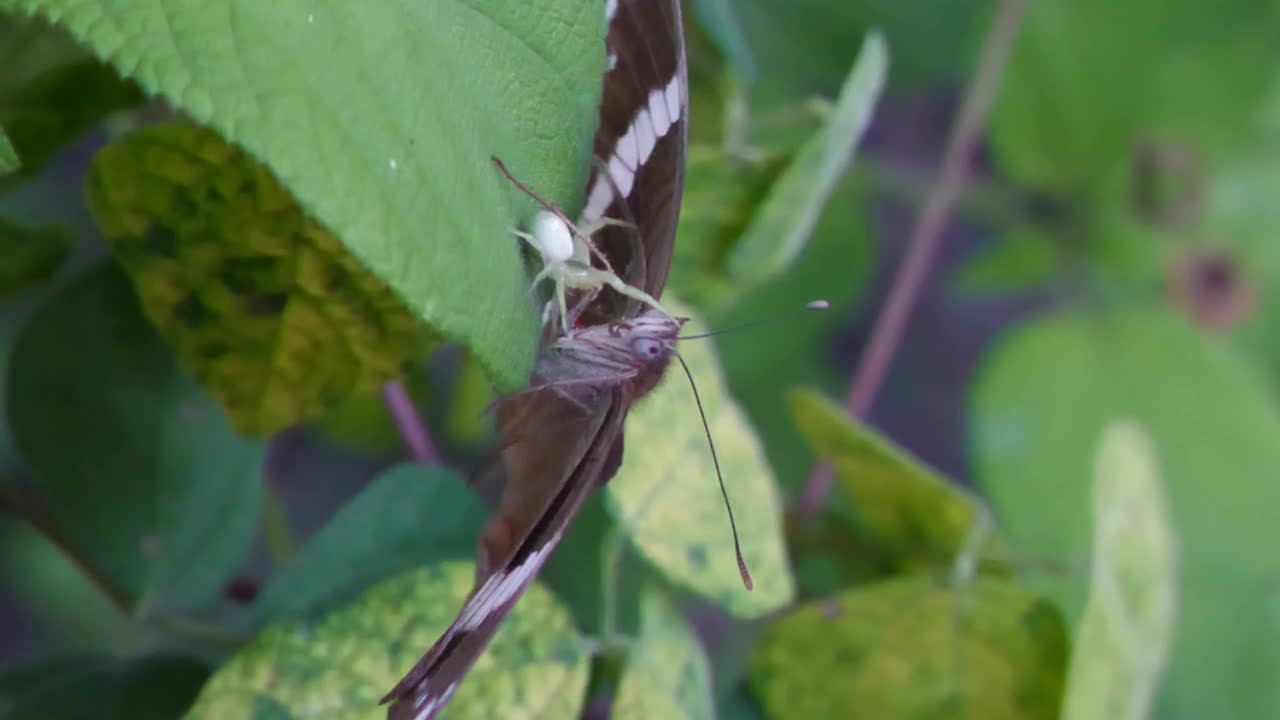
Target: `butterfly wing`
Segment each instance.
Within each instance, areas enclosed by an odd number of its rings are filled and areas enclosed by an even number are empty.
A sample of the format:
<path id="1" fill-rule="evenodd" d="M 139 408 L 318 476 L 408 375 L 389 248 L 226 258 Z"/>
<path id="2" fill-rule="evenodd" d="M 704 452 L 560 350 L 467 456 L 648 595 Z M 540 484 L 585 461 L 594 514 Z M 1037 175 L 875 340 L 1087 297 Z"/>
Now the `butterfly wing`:
<path id="1" fill-rule="evenodd" d="M 393 720 L 429 720 L 442 709 L 525 588 L 536 575 L 589 494 L 615 473 L 621 461 L 621 431 L 631 398 L 614 386 L 585 404 L 568 399 L 550 389 L 518 395 L 500 405 L 498 423 L 505 445 L 501 455 L 507 480 L 500 506 L 481 537 L 475 589 L 448 630 L 382 702 L 394 701 L 388 713 Z M 632 219 L 633 228 L 608 227 L 595 237 L 614 267 L 628 268 L 627 280 L 655 296 L 661 295 L 670 264 L 682 190 L 687 140 L 688 95 L 679 0 L 605 0 L 609 70 L 605 76 L 600 125 L 595 136 L 595 152 L 604 162 L 589 176 L 584 221 L 607 217 Z M 597 323 L 635 316 L 638 309 L 634 302 L 617 307 L 611 293 L 603 293 L 584 316 Z M 538 427 L 564 429 L 564 433 L 537 433 Z M 552 380 L 535 374 L 533 385 Z"/>
<path id="2" fill-rule="evenodd" d="M 477 584 L 455 621 L 428 652 L 381 702 L 395 701 L 388 712 L 391 720 L 429 720 L 439 712 L 484 649 L 514 604 L 542 566 L 590 491 L 593 481 L 610 462 L 611 446 L 595 442 L 597 438 L 617 436 L 625 413 L 615 391 L 601 397 L 594 407 L 584 408 L 547 390 L 517 397 L 499 408 L 500 424 L 505 417 L 528 417 L 531 412 L 538 419 L 576 429 L 559 435 L 556 444 L 515 442 L 503 451 L 503 463 L 510 477 L 500 507 L 483 533 L 478 551 Z"/>
<path id="3" fill-rule="evenodd" d="M 631 274 L 625 279 L 659 298 L 665 286 L 673 250 L 683 188 L 688 132 L 688 104 L 687 71 L 679 0 L 607 0 L 608 31 L 607 45 L 610 68 L 605 78 L 601 112 L 601 124 L 594 138 L 594 152 L 601 160 L 590 174 L 582 217 L 584 225 L 602 217 L 621 218 L 633 222 L 635 229 L 615 226 L 605 228 L 594 237 L 615 268 L 628 268 Z M 633 300 L 624 312 L 615 307 L 597 307 L 591 316 L 598 322 L 636 314 L 638 308 Z"/>

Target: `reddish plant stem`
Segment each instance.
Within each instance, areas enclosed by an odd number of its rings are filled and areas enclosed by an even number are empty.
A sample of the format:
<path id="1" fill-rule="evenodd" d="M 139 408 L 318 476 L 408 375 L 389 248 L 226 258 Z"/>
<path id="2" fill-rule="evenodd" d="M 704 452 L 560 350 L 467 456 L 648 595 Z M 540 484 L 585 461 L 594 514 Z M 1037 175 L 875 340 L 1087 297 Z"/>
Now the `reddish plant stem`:
<path id="1" fill-rule="evenodd" d="M 401 381 L 392 381 L 385 384 L 383 390 L 384 400 L 394 420 L 412 459 L 423 465 L 439 464 L 439 456 L 437 451 L 411 397 Z"/>
<path id="2" fill-rule="evenodd" d="M 970 171 L 972 157 L 980 141 L 1023 16 L 1025 0 L 1001 0 L 980 52 L 979 61 L 948 139 L 938 180 L 926 198 L 910 237 L 906 256 L 894 279 L 884 306 L 877 318 L 865 351 L 854 374 L 847 398 L 847 407 L 856 417 L 865 417 L 869 411 L 900 341 L 939 247 L 942 233 L 952 209 L 962 192 Z M 833 480 L 832 468 L 826 463 L 818 463 L 796 504 L 802 513 L 811 513 L 820 506 L 828 493 Z"/>

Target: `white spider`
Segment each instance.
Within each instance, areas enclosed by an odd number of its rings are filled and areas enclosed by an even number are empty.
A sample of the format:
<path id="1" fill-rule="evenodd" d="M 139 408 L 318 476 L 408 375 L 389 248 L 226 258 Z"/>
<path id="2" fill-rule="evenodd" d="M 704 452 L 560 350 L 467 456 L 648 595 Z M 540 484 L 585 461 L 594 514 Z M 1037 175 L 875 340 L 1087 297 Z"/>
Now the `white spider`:
<path id="1" fill-rule="evenodd" d="M 546 278 L 554 281 L 554 299 L 559 312 L 560 324 L 566 334 L 572 334 L 573 318 L 569 313 L 566 302 L 566 289 L 590 290 L 588 299 L 606 285 L 623 295 L 644 303 L 666 315 L 671 316 L 651 295 L 624 282 L 613 271 L 604 255 L 591 243 L 590 236 L 607 225 L 621 225 L 625 223 L 608 218 L 601 219 L 581 228 L 574 227 L 560 215 L 547 210 L 541 210 L 534 219 L 531 234 L 514 229 L 513 233 L 525 241 L 539 253 L 544 265 L 533 281 L 534 288 Z M 603 269 L 592 266 L 590 257 L 593 252 L 607 266 Z M 574 316 L 584 305 L 584 301 L 575 310 Z"/>

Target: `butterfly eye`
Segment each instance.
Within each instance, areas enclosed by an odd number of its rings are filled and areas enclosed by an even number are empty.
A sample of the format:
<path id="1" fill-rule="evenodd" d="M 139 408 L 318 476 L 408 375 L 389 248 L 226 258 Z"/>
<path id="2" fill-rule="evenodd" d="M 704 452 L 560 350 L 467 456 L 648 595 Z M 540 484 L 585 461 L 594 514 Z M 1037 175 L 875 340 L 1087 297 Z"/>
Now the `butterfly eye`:
<path id="1" fill-rule="evenodd" d="M 633 341 L 632 346 L 635 353 L 642 358 L 655 359 L 661 357 L 666 351 L 665 345 L 661 342 L 655 339 L 642 337 Z"/>

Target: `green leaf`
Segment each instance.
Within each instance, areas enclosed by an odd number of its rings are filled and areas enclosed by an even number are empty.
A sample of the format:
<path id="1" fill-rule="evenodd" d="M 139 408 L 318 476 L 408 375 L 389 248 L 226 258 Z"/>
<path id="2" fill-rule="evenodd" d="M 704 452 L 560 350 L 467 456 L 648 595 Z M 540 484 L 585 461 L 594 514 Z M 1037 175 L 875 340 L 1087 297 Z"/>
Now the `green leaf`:
<path id="1" fill-rule="evenodd" d="M 48 720 L 168 720 L 182 714 L 189 706 L 208 674 L 208 668 L 201 662 L 184 656 L 158 655 L 131 659 L 89 655 L 55 657 L 0 671 L 0 716 L 7 718 L 44 718 Z"/>
<path id="2" fill-rule="evenodd" d="M 1037 226 L 1023 225 L 1007 229 L 992 248 L 983 250 L 957 268 L 949 283 L 952 291 L 965 295 L 1018 293 L 1040 289 L 1053 280 L 1062 269 L 1063 249 L 1059 247 L 1053 233 Z"/>
<path id="3" fill-rule="evenodd" d="M 625 459 L 615 478 L 606 486 L 607 506 L 641 554 L 669 579 L 688 587 L 739 617 L 759 617 L 791 601 L 794 589 L 782 536 L 782 501 L 763 451 L 744 415 L 727 391 L 712 346 L 692 341 L 680 350 L 696 382 L 740 532 L 743 553 L 756 585 L 750 593 L 743 586 L 734 557 L 732 537 L 712 458 L 688 381 L 679 368 L 671 368 L 657 388 L 631 410 L 625 430 Z M 690 314 L 669 295 L 663 305 L 680 316 Z"/>
<path id="4" fill-rule="evenodd" d="M 375 388 L 400 373 L 402 363 L 417 345 L 421 329 L 397 297 L 347 253 L 335 239 L 302 212 L 266 169 L 210 131 L 188 123 L 146 128 L 104 148 L 92 161 L 86 192 L 98 224 L 134 281 L 148 317 L 176 348 L 184 364 L 217 397 L 240 432 L 264 436 L 322 414 L 350 393 Z"/>
<path id="5" fill-rule="evenodd" d="M 953 590 L 918 577 L 907 577 L 843 592 L 837 598 L 806 605 L 768 628 L 754 656 L 751 684 L 768 718 L 872 717 L 884 720 L 931 718 L 1000 720 L 1056 718 L 1067 654 L 1067 640 L 1061 616 L 1052 605 L 1006 581 L 984 578 Z"/>
<path id="6" fill-rule="evenodd" d="M 855 513 L 878 543 L 898 561 L 920 569 L 951 567 L 960 563 L 986 566 L 991 570 L 1007 570 L 1008 551 L 1000 537 L 987 527 L 989 513 L 981 501 L 922 463 L 871 428 L 851 421 L 843 411 L 820 394 L 808 390 L 793 392 L 792 405 L 795 422 L 820 457 L 832 464 L 841 488 L 847 496 Z"/>
<path id="7" fill-rule="evenodd" d="M 22 167 L 20 158 L 18 157 L 17 153 L 2 126 L 0 126 L 0 177 L 14 173 Z"/>
<path id="8" fill-rule="evenodd" d="M 252 609 L 259 622 L 311 613 L 345 601 L 374 582 L 424 563 L 470 554 L 488 512 L 462 478 L 445 469 L 404 463 L 383 473 L 349 502 L 276 573 L 255 601 Z"/>
<path id="9" fill-rule="evenodd" d="M 0 577 L 5 579 L 0 585 L 12 607 L 20 608 L 25 624 L 39 640 L 41 653 L 78 652 L 117 652 L 137 630 L 133 620 L 120 612 L 67 553 L 55 545 L 51 540 L 15 514 L 0 513 Z M 2 481 L 0 485 L 0 496 L 12 491 Z"/>
<path id="10" fill-rule="evenodd" d="M 708 313 L 708 325 L 714 328 L 731 328 L 799 308 L 818 297 L 828 300 L 832 309 L 823 313 L 804 313 L 791 322 L 765 322 L 747 331 L 720 334 L 714 341 L 735 398 L 742 404 L 765 447 L 785 496 L 799 492 L 814 463 L 813 453 L 791 419 L 788 394 L 796 386 L 816 385 L 832 394 L 842 392 L 848 377 L 836 373 L 830 359 L 832 339 L 847 331 L 847 319 L 859 313 L 858 304 L 875 265 L 869 228 L 874 224 L 867 208 L 867 187 L 852 173 L 845 178 L 835 200 L 829 204 L 812 239 L 791 270 L 758 289 L 736 299 L 731 306 Z"/>
<path id="11" fill-rule="evenodd" d="M 527 184 L 574 215 L 588 174 L 603 71 L 604 17 L 596 0 L 471 0 L 441 4 L 402 0 L 370 4 L 316 4 L 307 0 L 232 0 L 222 3 L 84 2 L 80 0 L 0 0 L 0 9 L 18 7 L 46 14 L 124 73 L 265 164 L 308 213 L 337 236 L 360 262 L 401 296 L 412 312 L 446 337 L 469 347 L 505 389 L 526 382 L 537 342 L 536 319 L 516 241 L 509 232 L 518 214 L 531 216 L 534 205 L 497 172 L 489 158 L 496 154 Z"/>
<path id="12" fill-rule="evenodd" d="M 186 718 L 193 720 L 264 716 L 284 718 L 313 717 L 320 707 L 327 718 L 382 718 L 386 712 L 376 702 L 411 666 L 449 624 L 471 588 L 474 572 L 473 564 L 449 562 L 408 572 L 374 586 L 355 602 L 314 622 L 297 622 L 271 627 L 215 673 Z M 531 585 L 448 705 L 450 720 L 508 717 L 575 720 L 581 711 L 588 675 L 588 654 L 565 609 L 540 584 Z"/>
<path id="13" fill-rule="evenodd" d="M 693 4 L 694 15 L 718 48 L 738 78 L 749 85 L 755 78 L 757 73 L 756 62 L 749 44 L 744 34 L 734 9 L 727 0 L 695 0 Z"/>
<path id="14" fill-rule="evenodd" d="M 1235 144 L 1270 79 L 1271 38 L 1263 29 L 1275 23 L 1270 0 L 1248 0 L 1225 6 L 1183 1 L 1145 0 L 1117 3 L 1106 0 L 1056 0 L 1028 5 L 991 120 L 993 149 L 1004 171 L 1021 184 L 1054 191 L 1092 193 L 1116 172 L 1126 172 L 1132 146 L 1140 133 L 1166 134 L 1191 140 L 1209 152 Z"/>
<path id="15" fill-rule="evenodd" d="M 227 579 L 240 567 L 252 542 L 260 512 L 262 447 L 232 433 L 218 407 L 181 373 L 170 353 L 142 316 L 126 277 L 108 262 L 84 272 L 28 320 L 14 346 L 7 383 L 7 413 L 16 446 L 33 471 L 33 481 L 71 543 L 130 600 L 148 606 L 199 606 L 216 596 Z"/>
<path id="16" fill-rule="evenodd" d="M 720 146 L 695 145 L 690 147 L 686 167 L 685 188 L 674 256 L 666 290 L 688 298 L 697 306 L 715 306 L 731 300 L 741 292 L 725 273 L 726 257 L 750 226 L 755 210 L 762 202 L 790 160 L 788 155 L 768 153 L 759 158 L 745 159 Z"/>
<path id="17" fill-rule="evenodd" d="M 1176 589 L 1174 540 L 1166 517 L 1164 491 L 1150 439 L 1142 425 L 1129 421 L 1112 421 L 1105 430 L 1096 460 L 1092 499 L 1094 524 L 1092 575 L 1089 597 L 1077 633 L 1063 715 L 1066 720 L 1144 720 L 1152 715 L 1155 695 L 1172 640 Z"/>
<path id="18" fill-rule="evenodd" d="M 109 113 L 136 105 L 143 99 L 137 87 L 121 79 L 115 71 L 97 61 L 62 30 L 42 21 L 4 12 L 14 3 L 0 0 L 0 66 L 6 69 L 0 77 L 0 166 L 0 192 L 39 173 L 60 149 L 97 124 Z M 13 161 L 21 160 L 21 166 L 12 165 L 6 173 L 6 146 Z"/>
<path id="19" fill-rule="evenodd" d="M 1280 671 L 1280 646 L 1273 631 L 1275 578 L 1280 576 L 1280 557 L 1269 551 L 1275 534 L 1274 507 L 1280 507 L 1280 487 L 1270 481 L 1280 463 L 1280 419 L 1252 372 L 1238 357 L 1167 312 L 1135 311 L 1097 315 L 1053 314 L 1016 329 L 995 348 L 982 371 L 972 401 L 974 479 L 985 489 L 1012 544 L 1028 556 L 1077 568 L 1088 555 L 1093 534 L 1088 482 L 1097 440 L 1113 417 L 1128 417 L 1146 427 L 1164 470 L 1169 517 L 1179 548 L 1177 625 L 1170 668 L 1159 699 L 1160 711 L 1181 717 L 1280 717 L 1280 696 L 1256 692 Z M 1079 573 L 1052 573 L 1036 578 L 1077 618 L 1087 590 Z M 1235 668 L 1230 673 L 1204 673 L 1209 666 Z"/>
<path id="20" fill-rule="evenodd" d="M 829 198 L 852 162 L 854 153 L 868 125 L 886 78 L 888 62 L 887 50 L 881 34 L 873 32 L 866 36 L 862 49 L 842 88 L 833 113 L 824 127 L 803 147 L 774 184 L 744 236 L 739 239 L 728 260 L 728 270 L 737 288 L 750 287 L 785 271 L 805 247 Z"/>
<path id="21" fill-rule="evenodd" d="M 77 239 L 74 233 L 65 227 L 53 225 L 34 227 L 25 226 L 0 217 L 0 257 L 5 258 L 0 265 L 0 301 L 7 300 L 23 290 L 47 280 L 60 268 Z"/>
<path id="22" fill-rule="evenodd" d="M 641 600 L 641 624 L 639 634 L 630 649 L 627 663 L 614 702 L 611 717 L 617 720 L 660 718 L 675 720 L 710 720 L 716 716 L 711 686 L 711 670 L 704 649 L 675 607 L 665 598 L 654 590 L 647 590 Z"/>

